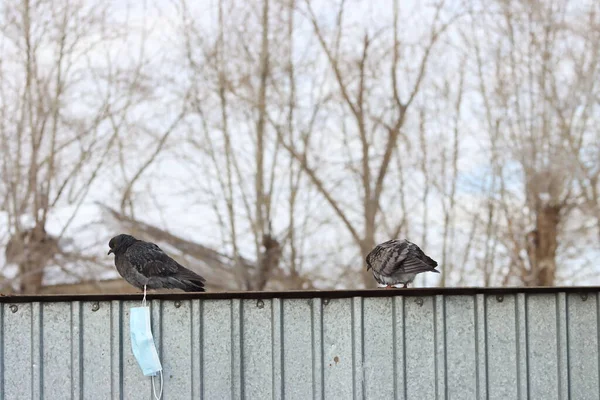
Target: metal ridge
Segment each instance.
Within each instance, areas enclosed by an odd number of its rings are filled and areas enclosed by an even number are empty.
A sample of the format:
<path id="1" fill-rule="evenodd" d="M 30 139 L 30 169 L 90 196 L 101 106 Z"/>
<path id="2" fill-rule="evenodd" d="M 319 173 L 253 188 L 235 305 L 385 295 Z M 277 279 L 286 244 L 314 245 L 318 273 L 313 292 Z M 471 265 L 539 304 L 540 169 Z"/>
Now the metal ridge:
<path id="1" fill-rule="evenodd" d="M 492 295 L 524 293 L 528 294 L 559 293 L 581 293 L 600 292 L 600 286 L 565 286 L 561 287 L 482 287 L 422 288 L 335 290 L 299 290 L 277 291 L 250 291 L 193 293 L 189 292 L 155 293 L 148 292 L 147 299 L 170 300 L 186 300 L 199 299 L 206 300 L 229 299 L 254 299 L 293 298 L 297 299 L 308 298 L 335 298 L 368 297 L 419 296 L 452 295 L 468 295 L 485 294 Z M 84 294 L 8 295 L 0 294 L 0 303 L 58 302 L 85 301 L 111 301 L 115 300 L 128 301 L 136 301 L 141 299 L 142 293 L 119 293 L 117 294 Z"/>

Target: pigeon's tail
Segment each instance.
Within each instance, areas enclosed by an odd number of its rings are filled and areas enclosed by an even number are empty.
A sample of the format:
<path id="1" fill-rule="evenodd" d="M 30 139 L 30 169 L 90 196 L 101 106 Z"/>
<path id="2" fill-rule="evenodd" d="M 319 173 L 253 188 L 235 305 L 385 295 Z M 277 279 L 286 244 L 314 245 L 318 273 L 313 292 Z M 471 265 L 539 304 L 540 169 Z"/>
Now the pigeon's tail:
<path id="1" fill-rule="evenodd" d="M 193 280 L 181 280 L 182 286 L 181 284 L 180 289 L 182 289 L 187 292 L 205 292 L 204 285 L 204 281 L 197 280 L 191 281 Z"/>
<path id="2" fill-rule="evenodd" d="M 202 281 L 184 281 L 184 287 L 182 287 L 183 290 L 187 292 L 205 292 L 204 282 Z"/>
<path id="3" fill-rule="evenodd" d="M 170 277 L 171 283 L 175 288 L 181 289 L 187 292 L 205 292 L 205 279 L 192 271 L 185 269 L 181 269 L 175 276 Z"/>

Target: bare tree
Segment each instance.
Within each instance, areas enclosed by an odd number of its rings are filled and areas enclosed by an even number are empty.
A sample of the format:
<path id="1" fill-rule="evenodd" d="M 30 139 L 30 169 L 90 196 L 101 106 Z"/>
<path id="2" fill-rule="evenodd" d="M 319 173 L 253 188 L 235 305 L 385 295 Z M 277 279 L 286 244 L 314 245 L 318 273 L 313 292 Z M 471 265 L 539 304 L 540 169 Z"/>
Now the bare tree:
<path id="1" fill-rule="evenodd" d="M 489 14 L 473 10 L 473 38 L 485 124 L 489 135 L 494 183 L 491 201 L 494 210 L 502 215 L 499 234 L 500 243 L 508 250 L 510 269 L 504 272 L 504 284 L 515 282 L 529 286 L 549 286 L 557 283 L 557 265 L 561 252 L 572 246 L 586 248 L 585 214 L 597 216 L 592 200 L 599 183 L 594 180 L 600 166 L 598 157 L 590 158 L 587 150 L 597 142 L 598 132 L 597 109 L 598 87 L 592 83 L 600 78 L 598 64 L 598 6 L 590 4 L 574 6 L 569 0 L 556 3 L 497 1 Z"/>
<path id="2" fill-rule="evenodd" d="M 231 249 L 235 259 L 249 258 L 256 260 L 257 268 L 250 270 L 238 262 L 236 280 L 240 288 L 260 290 L 268 287 L 271 276 L 282 271 L 289 275 L 290 287 L 302 288 L 307 282 L 300 270 L 301 262 L 297 252 L 305 227 L 298 224 L 296 205 L 301 177 L 300 171 L 292 163 L 289 170 L 281 169 L 282 163 L 286 162 L 281 151 L 281 144 L 270 123 L 273 112 L 287 118 L 287 126 L 294 131 L 296 103 L 294 90 L 282 90 L 282 84 L 292 88 L 297 82 L 293 72 L 298 66 L 292 60 L 294 29 L 294 10 L 285 3 L 266 0 L 252 2 L 240 7 L 239 3 L 223 0 L 218 3 L 216 32 L 193 18 L 193 4 L 186 1 L 177 2 L 181 18 L 181 32 L 188 72 L 192 77 L 191 109 L 186 118 L 189 129 L 186 139 L 195 151 L 185 158 L 190 167 L 211 179 L 194 188 L 212 197 L 211 207 L 216 215 L 225 246 Z M 288 214 L 289 223 L 273 224 L 277 217 Z M 286 84 L 273 78 L 284 74 L 288 80 Z M 284 255 L 287 242 L 291 251 L 288 257 Z M 286 192 L 288 202 L 281 201 Z"/>
<path id="3" fill-rule="evenodd" d="M 365 27 L 360 41 L 348 32 L 345 1 L 340 1 L 332 33 L 321 25 L 311 3 L 306 0 L 303 10 L 311 24 L 322 53 L 333 76 L 331 92 L 325 95 L 332 98 L 331 112 L 339 115 L 337 121 L 342 133 L 341 141 L 347 158 L 345 171 L 355 178 L 359 198 L 349 204 L 340 199 L 335 186 L 318 172 L 310 153 L 315 152 L 313 143 L 303 151 L 299 150 L 299 146 L 280 135 L 280 139 L 286 149 L 301 167 L 313 185 L 326 200 L 360 250 L 362 260 L 374 246 L 382 226 L 389 222 L 390 214 L 384 212 L 382 205 L 395 152 L 399 144 L 408 111 L 419 93 L 425 79 L 430 58 L 435 45 L 453 21 L 442 18 L 443 1 L 434 6 L 431 18 L 423 35 L 414 47 L 404 43 L 400 37 L 399 5 L 396 0 L 390 9 L 393 19 L 391 24 L 392 34 L 385 34 L 385 26 L 374 32 Z M 362 268 L 362 285 L 373 286 L 374 281 L 366 269 Z M 390 235 L 397 236 L 405 224 L 405 219 L 401 217 Z M 360 44 L 360 50 L 356 53 L 349 50 L 348 42 L 352 40 Z M 405 56 L 411 51 L 419 55 L 410 58 L 410 65 Z M 394 185 L 394 190 L 402 192 L 405 188 Z M 409 212 L 405 208 L 401 213 Z"/>
<path id="4" fill-rule="evenodd" d="M 84 250 L 73 226 L 81 225 L 81 209 L 98 200 L 115 223 L 99 223 L 105 229 L 120 229 L 172 247 L 175 256 L 207 277 L 212 290 L 257 290 L 375 286 L 375 282 L 364 266 L 364 257 L 380 241 L 402 236 L 417 242 L 441 264 L 441 276 L 421 276 L 416 284 L 468 285 L 547 285 L 584 280 L 593 275 L 585 261 L 600 239 L 600 146 L 599 136 L 600 26 L 598 5 L 562 0 L 553 3 L 511 0 L 416 3 L 409 8 L 398 0 L 383 2 L 316 2 L 308 0 L 220 0 L 213 4 L 183 0 L 149 6 L 147 2 L 127 3 L 125 13 L 112 2 L 20 0 L 0 4 L 0 217 L 7 220 L 7 232 L 1 232 L 7 262 L 19 266 L 16 280 L 3 268 L 3 286 L 19 282 L 21 292 L 38 292 L 49 271 L 59 268 L 76 278 L 83 273 L 72 265 L 94 267 L 107 264 L 96 247 Z M 185 237 L 165 203 L 187 218 L 188 206 L 199 210 L 190 237 Z M 146 215 L 151 206 L 160 213 L 160 223 Z"/>
<path id="5" fill-rule="evenodd" d="M 67 248 L 64 236 L 108 160 L 124 119 L 119 117 L 135 99 L 137 81 L 129 69 L 107 64 L 98 58 L 104 49 L 123 37 L 115 21 L 110 19 L 109 6 L 103 3 L 90 4 L 86 2 L 21 0 L 0 5 L 0 39 L 2 43 L 0 73 L 0 135 L 2 187 L 6 194 L 5 207 L 8 217 L 8 232 L 10 236 L 5 253 L 7 262 L 17 264 L 21 292 L 36 293 L 41 286 L 45 267 L 51 264 L 64 268 L 69 262 L 96 263 L 96 259 Z M 58 231 L 48 234 L 48 223 L 54 211 L 66 206 L 70 212 Z M 120 118 L 120 122 L 107 129 L 107 124 Z"/>
<path id="6" fill-rule="evenodd" d="M 430 9 L 427 24 L 418 37 L 407 39 L 400 22 L 403 17 L 397 1 L 390 5 L 393 19 L 374 30 L 365 26 L 359 39 L 347 27 L 344 1 L 338 7 L 332 39 L 328 40 L 329 30 L 321 25 L 311 3 L 303 1 L 257 1 L 240 8 L 238 3 L 223 0 L 218 3 L 216 33 L 196 19 L 192 2 L 178 1 L 187 65 L 192 76 L 192 111 L 185 120 L 190 129 L 187 139 L 204 158 L 188 155 L 185 159 L 212 179 L 194 184 L 213 198 L 212 207 L 221 228 L 221 235 L 234 254 L 258 259 L 257 275 L 250 277 L 248 269 L 240 268 L 237 280 L 241 288 L 264 288 L 275 259 L 295 279 L 300 276 L 300 252 L 303 245 L 297 234 L 306 237 L 308 219 L 311 226 L 327 226 L 335 236 L 338 217 L 351 240 L 331 253 L 359 250 L 361 260 L 375 245 L 378 237 L 396 236 L 409 231 L 407 199 L 414 198 L 402 183 L 414 170 L 414 157 L 408 156 L 415 141 L 421 149 L 428 149 L 428 136 L 423 131 L 417 140 L 401 131 L 406 128 L 407 115 L 425 82 L 433 48 L 459 15 L 443 16 L 444 3 L 440 2 Z M 350 263 L 320 248 L 320 257 L 339 273 L 349 267 L 352 272 L 362 271 L 361 284 L 373 286 L 373 280 L 355 260 Z M 298 208 L 298 200 L 306 202 L 315 191 L 329 206 L 334 215 L 312 217 L 306 207 Z M 346 177 L 332 172 L 339 169 L 323 150 L 336 147 L 345 158 L 341 161 Z M 279 223 L 278 234 L 273 231 L 274 223 L 284 213 L 288 215 L 287 224 Z M 430 161 L 426 156 L 418 169 L 427 176 Z M 358 39 L 361 44 L 360 53 L 353 53 L 348 45 Z M 400 202 L 402 207 L 387 211 L 385 205 L 389 202 Z M 424 203 L 422 224 L 426 225 L 429 217 Z M 283 192 L 288 192 L 286 204 L 280 200 Z M 422 186 L 426 194 L 432 181 Z M 298 90 L 305 96 L 299 104 Z M 269 257 L 269 250 L 282 256 Z M 305 285 L 306 279 L 298 279 L 299 285 Z M 331 132 L 332 123 L 340 128 Z M 356 282 L 349 274 L 347 282 Z M 303 31 L 302 41 L 296 31 Z M 426 239 L 427 229 L 420 229 Z"/>

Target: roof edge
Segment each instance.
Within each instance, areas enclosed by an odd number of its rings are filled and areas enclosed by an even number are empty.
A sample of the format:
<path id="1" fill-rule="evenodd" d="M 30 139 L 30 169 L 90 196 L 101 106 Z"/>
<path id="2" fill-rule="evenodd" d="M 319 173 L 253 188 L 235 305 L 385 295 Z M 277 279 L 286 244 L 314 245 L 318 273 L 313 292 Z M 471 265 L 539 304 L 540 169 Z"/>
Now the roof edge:
<path id="1" fill-rule="evenodd" d="M 213 292 L 201 293 L 180 292 L 166 293 L 154 293 L 148 292 L 147 299 L 168 300 L 172 301 L 197 299 L 206 300 L 233 299 L 272 299 L 277 298 L 290 299 L 372 297 L 416 296 L 455 295 L 466 295 L 470 296 L 478 294 L 491 295 L 516 294 L 518 293 L 531 294 L 583 293 L 600 292 L 600 286 L 565 286 L 563 287 L 476 287 L 428 288 L 374 289 L 346 290 L 304 290 L 270 291 Z M 58 302 L 87 301 L 140 301 L 143 294 L 127 293 L 119 293 L 117 294 L 78 294 L 12 295 L 0 295 L 0 303 Z"/>

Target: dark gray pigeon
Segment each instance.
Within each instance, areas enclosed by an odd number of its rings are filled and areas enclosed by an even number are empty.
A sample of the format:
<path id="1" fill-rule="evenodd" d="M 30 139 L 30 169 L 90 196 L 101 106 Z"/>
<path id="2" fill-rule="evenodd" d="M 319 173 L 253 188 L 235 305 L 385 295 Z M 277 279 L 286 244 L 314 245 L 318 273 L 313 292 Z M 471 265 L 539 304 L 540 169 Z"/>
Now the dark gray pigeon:
<path id="1" fill-rule="evenodd" d="M 175 261 L 159 248 L 156 244 L 139 240 L 130 235 L 121 234 L 112 238 L 109 243 L 110 250 L 108 254 L 115 253 L 115 265 L 119 273 L 127 282 L 136 287 L 142 289 L 181 289 L 187 292 L 204 292 L 205 279 L 196 273 L 185 268 Z"/>
<path id="2" fill-rule="evenodd" d="M 386 288 L 392 288 L 397 284 L 403 284 L 405 289 L 412 282 L 417 274 L 424 272 L 431 272 L 440 273 L 434 268 L 439 264 L 424 253 L 417 245 L 406 240 L 399 240 L 393 239 L 378 245 L 366 256 L 367 270 L 372 269 L 373 276 L 378 283 L 386 285 Z"/>

